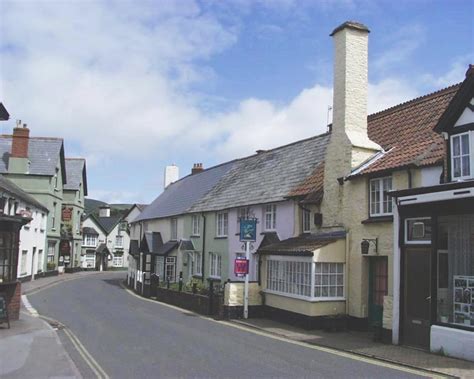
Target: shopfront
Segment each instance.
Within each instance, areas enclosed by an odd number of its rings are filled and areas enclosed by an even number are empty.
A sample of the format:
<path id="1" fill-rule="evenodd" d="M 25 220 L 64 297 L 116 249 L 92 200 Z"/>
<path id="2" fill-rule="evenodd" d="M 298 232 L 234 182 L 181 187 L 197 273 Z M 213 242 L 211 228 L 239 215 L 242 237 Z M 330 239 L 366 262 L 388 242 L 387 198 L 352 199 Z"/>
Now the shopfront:
<path id="1" fill-rule="evenodd" d="M 466 359 L 474 360 L 474 183 L 470 181 L 401 191 L 393 193 L 397 206 L 395 232 L 399 239 L 394 245 L 396 261 L 394 276 L 399 278 L 397 310 L 399 317 L 394 322 L 394 330 L 399 332 L 393 337 L 396 342 Z"/>

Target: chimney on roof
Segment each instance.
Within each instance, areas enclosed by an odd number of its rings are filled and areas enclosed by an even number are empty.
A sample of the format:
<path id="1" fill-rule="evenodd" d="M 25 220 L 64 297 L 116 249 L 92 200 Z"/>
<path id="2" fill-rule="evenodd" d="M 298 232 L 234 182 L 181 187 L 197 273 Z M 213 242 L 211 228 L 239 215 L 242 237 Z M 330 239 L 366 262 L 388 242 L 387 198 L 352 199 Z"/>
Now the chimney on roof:
<path id="1" fill-rule="evenodd" d="M 368 68 L 368 39 L 369 29 L 363 24 L 352 21 L 347 21 L 335 29 L 331 34 L 334 41 L 334 78 L 332 134 L 347 140 L 353 147 L 357 148 L 377 150 L 381 148 L 368 138 L 367 127 Z M 358 163 L 352 162 L 352 168 Z"/>
<path id="2" fill-rule="evenodd" d="M 267 150 L 260 149 L 258 150 L 256 150 L 256 154 L 260 154 L 265 152 Z"/>
<path id="3" fill-rule="evenodd" d="M 197 173 L 201 172 L 205 169 L 203 169 L 203 164 L 201 163 L 194 163 L 191 173 L 193 175 Z"/>
<path id="4" fill-rule="evenodd" d="M 99 217 L 110 217 L 110 206 L 106 205 L 107 206 L 103 206 L 99 207 Z"/>
<path id="5" fill-rule="evenodd" d="M 178 180 L 179 178 L 179 168 L 174 164 L 165 167 L 164 178 L 164 188 L 168 187 L 170 184 Z"/>
<path id="6" fill-rule="evenodd" d="M 21 120 L 17 120 L 16 126 L 13 130 L 12 145 L 11 157 L 20 158 L 28 158 L 29 134 L 30 130 L 28 129 L 26 124 L 21 125 Z"/>
<path id="7" fill-rule="evenodd" d="M 468 68 L 465 75 L 466 78 L 470 76 L 474 76 L 474 66 L 473 64 L 469 64 Z"/>

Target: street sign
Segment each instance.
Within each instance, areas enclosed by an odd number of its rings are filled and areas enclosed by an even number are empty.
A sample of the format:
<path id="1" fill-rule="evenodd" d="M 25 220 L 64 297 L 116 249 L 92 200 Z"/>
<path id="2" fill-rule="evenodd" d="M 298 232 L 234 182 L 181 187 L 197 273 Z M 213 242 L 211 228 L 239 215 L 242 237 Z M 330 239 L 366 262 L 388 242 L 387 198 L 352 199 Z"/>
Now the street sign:
<path id="1" fill-rule="evenodd" d="M 256 228 L 257 220 L 258 219 L 241 219 L 240 222 L 240 241 L 244 241 L 255 242 L 257 233 L 256 232 L 257 226 Z"/>
<path id="2" fill-rule="evenodd" d="M 234 272 L 236 276 L 243 276 L 248 274 L 249 270 L 249 261 L 248 259 L 240 258 L 236 258 L 234 262 Z"/>

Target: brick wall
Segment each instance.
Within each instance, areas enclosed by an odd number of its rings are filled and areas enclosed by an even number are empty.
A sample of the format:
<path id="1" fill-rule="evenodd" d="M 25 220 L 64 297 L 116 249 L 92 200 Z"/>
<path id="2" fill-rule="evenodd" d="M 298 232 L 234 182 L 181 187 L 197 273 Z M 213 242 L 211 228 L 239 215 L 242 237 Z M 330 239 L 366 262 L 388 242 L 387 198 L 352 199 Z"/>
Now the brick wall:
<path id="1" fill-rule="evenodd" d="M 18 320 L 19 318 L 21 303 L 21 282 L 16 282 L 14 283 L 10 283 L 0 284 L 0 293 L 5 294 L 6 298 L 8 311 L 10 320 Z"/>

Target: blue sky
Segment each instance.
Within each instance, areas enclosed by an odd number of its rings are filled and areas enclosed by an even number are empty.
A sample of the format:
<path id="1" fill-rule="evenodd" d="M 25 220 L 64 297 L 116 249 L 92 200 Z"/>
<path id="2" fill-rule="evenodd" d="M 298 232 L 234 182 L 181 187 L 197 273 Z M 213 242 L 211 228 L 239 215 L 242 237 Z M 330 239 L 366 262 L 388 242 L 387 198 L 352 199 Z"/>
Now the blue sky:
<path id="1" fill-rule="evenodd" d="M 179 165 L 181 177 L 188 174 L 194 162 L 202 162 L 205 167 L 324 132 L 327 121 L 327 108 L 332 102 L 332 82 L 333 48 L 330 32 L 345 20 L 357 20 L 369 26 L 369 112 L 374 112 L 461 81 L 468 64 L 474 62 L 473 2 L 460 0 L 444 1 L 294 1 L 290 0 L 262 1 L 110 1 L 0 1 L 0 98 L 12 115 L 12 120 L 0 125 L 2 133 L 10 133 L 17 118 L 29 124 L 32 136 L 56 136 L 65 138 L 67 156 L 87 157 L 89 196 L 109 202 L 149 202 L 162 191 L 164 166 L 173 163 Z"/>

